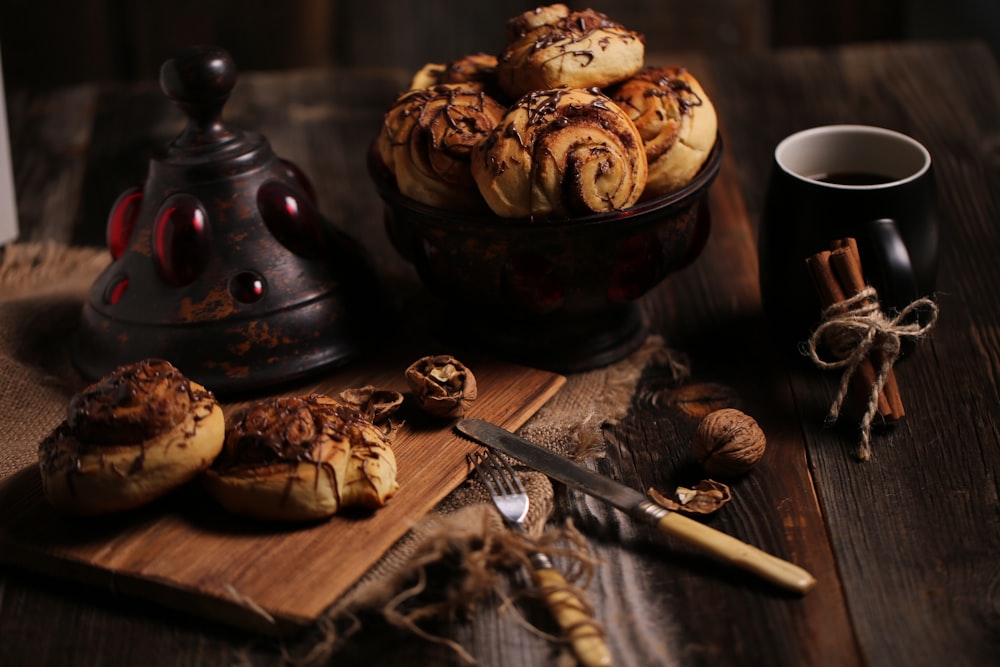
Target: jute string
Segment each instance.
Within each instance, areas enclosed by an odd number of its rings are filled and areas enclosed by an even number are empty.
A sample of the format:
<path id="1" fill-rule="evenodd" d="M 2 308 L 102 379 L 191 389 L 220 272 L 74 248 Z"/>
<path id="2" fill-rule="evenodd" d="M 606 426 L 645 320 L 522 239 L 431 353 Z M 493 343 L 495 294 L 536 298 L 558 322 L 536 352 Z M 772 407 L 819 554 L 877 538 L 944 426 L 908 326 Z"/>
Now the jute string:
<path id="1" fill-rule="evenodd" d="M 939 313 L 937 304 L 929 298 L 920 298 L 910 303 L 891 319 L 881 310 L 875 289 L 870 286 L 851 297 L 831 305 L 823 311 L 821 324 L 815 329 L 806 344 L 804 352 L 818 368 L 825 370 L 843 369 L 839 387 L 826 418 L 828 425 L 836 422 L 849 389 L 851 378 L 865 359 L 878 357 L 875 376 L 860 423 L 858 457 L 866 462 L 871 456 L 871 424 L 878 407 L 878 399 L 890 371 L 899 357 L 903 340 L 923 337 L 933 328 Z M 822 357 L 819 350 L 825 347 L 834 359 L 829 360 Z M 924 323 L 919 316 L 923 311 L 926 315 Z"/>
<path id="2" fill-rule="evenodd" d="M 422 629 L 422 622 L 466 617 L 503 590 L 501 581 L 528 565 L 532 549 L 547 554 L 555 560 L 567 580 L 567 589 L 583 600 L 594 567 L 600 565 L 590 554 L 586 541 L 569 519 L 561 524 L 550 522 L 555 510 L 552 483 L 542 474 L 515 465 L 530 497 L 527 536 L 507 529 L 478 479 L 470 478 L 413 527 L 319 622 L 319 638 L 307 653 L 292 660 L 297 665 L 325 665 L 345 640 L 361 627 L 353 620 L 370 610 L 378 610 L 389 622 L 452 648 L 463 661 L 472 664 L 473 658 L 457 642 Z M 665 346 L 661 338 L 653 336 L 631 356 L 608 367 L 568 376 L 566 385 L 517 432 L 523 436 L 577 461 L 604 455 L 604 428 L 626 416 L 640 376 L 647 366 L 666 366 L 678 383 L 690 375 L 688 359 Z M 514 594 L 517 598 L 539 594 L 522 585 Z M 508 598 L 501 608 L 516 610 Z M 530 622 L 518 615 L 519 622 L 530 627 Z M 604 632 L 596 620 L 591 629 Z M 553 641 L 564 641 L 559 637 L 547 637 Z"/>
<path id="3" fill-rule="evenodd" d="M 331 664 L 346 640 L 361 628 L 360 619 L 376 613 L 392 624 L 451 647 L 467 663 L 473 659 L 461 645 L 426 628 L 471 613 L 500 594 L 503 610 L 514 609 L 513 600 L 538 593 L 523 585 L 510 588 L 514 593 L 504 598 L 502 585 L 524 569 L 533 549 L 553 556 L 574 593 L 584 593 L 596 562 L 571 521 L 555 521 L 553 486 L 544 475 L 518 468 L 531 500 L 526 536 L 507 530 L 479 481 L 469 478 L 419 521 L 315 625 L 304 640 L 277 647 L 288 663 L 302 665 Z M 110 260 L 105 250 L 49 244 L 12 244 L 0 250 L 0 428 L 4 434 L 0 448 L 0 480 L 37 461 L 37 444 L 64 418 L 66 404 L 82 384 L 69 359 L 68 344 L 79 319 L 82 304 L 90 285 Z M 689 372 L 686 358 L 665 347 L 663 340 L 653 336 L 631 356 L 607 367 L 570 376 L 561 390 L 518 431 L 522 435 L 577 461 L 604 455 L 603 429 L 626 415 L 641 374 L 648 365 L 664 365 L 680 383 Z M 542 632 L 520 619 L 532 632 Z"/>

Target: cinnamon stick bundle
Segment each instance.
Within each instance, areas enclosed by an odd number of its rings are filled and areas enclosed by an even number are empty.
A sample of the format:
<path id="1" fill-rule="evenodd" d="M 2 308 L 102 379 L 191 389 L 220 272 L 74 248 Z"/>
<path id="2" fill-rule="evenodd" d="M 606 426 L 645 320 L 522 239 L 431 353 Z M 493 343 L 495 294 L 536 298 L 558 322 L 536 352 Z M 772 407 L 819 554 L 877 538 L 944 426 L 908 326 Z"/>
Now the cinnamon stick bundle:
<path id="1" fill-rule="evenodd" d="M 818 253 L 806 259 L 817 293 L 824 309 L 857 295 L 867 287 L 864 278 L 856 240 L 851 237 L 832 242 L 830 249 Z M 858 367 L 851 379 L 851 394 L 862 414 L 867 405 L 876 379 L 876 368 L 880 367 L 885 358 L 885 352 L 876 348 Z M 877 400 L 877 413 L 886 423 L 901 419 L 905 414 L 895 374 L 890 366 Z"/>

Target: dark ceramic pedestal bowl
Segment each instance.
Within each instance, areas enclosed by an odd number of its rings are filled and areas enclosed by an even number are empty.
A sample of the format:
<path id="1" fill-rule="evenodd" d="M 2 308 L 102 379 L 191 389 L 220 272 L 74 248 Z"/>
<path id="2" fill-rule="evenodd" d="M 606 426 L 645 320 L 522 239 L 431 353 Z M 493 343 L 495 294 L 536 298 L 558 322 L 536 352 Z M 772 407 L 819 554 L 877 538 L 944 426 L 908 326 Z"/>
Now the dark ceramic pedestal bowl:
<path id="1" fill-rule="evenodd" d="M 369 154 L 369 169 L 378 193 L 385 202 L 384 224 L 395 249 L 414 266 L 422 282 L 448 309 L 456 344 L 529 365 L 561 372 L 574 372 L 604 366 L 634 351 L 649 333 L 638 300 L 670 274 L 690 264 L 701 253 L 711 228 L 706 191 L 718 173 L 723 150 L 719 139 L 699 175 L 682 190 L 642 202 L 622 211 L 549 221 L 501 218 L 489 212 L 459 213 L 428 206 L 400 194 L 394 179 L 373 149 Z"/>

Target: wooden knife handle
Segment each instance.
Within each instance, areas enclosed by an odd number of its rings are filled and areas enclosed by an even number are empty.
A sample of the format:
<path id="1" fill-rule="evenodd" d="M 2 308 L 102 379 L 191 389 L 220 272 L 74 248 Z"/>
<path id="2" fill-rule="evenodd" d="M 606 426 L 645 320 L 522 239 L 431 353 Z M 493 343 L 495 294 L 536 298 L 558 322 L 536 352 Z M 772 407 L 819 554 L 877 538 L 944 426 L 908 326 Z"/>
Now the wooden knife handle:
<path id="1" fill-rule="evenodd" d="M 531 570 L 534 583 L 542 592 L 548 606 L 556 621 L 568 637 L 579 664 L 585 667 L 610 667 L 612 663 L 610 653 L 601 630 L 595 623 L 585 603 L 570 589 L 561 573 L 554 568 L 538 568 Z"/>
<path id="2" fill-rule="evenodd" d="M 725 562 L 754 573 L 767 580 L 791 591 L 803 594 L 809 591 L 816 582 L 814 577 L 808 572 L 800 567 L 776 557 L 724 533 L 678 513 L 668 511 L 661 517 L 656 518 L 655 523 L 660 530 L 700 549 Z"/>

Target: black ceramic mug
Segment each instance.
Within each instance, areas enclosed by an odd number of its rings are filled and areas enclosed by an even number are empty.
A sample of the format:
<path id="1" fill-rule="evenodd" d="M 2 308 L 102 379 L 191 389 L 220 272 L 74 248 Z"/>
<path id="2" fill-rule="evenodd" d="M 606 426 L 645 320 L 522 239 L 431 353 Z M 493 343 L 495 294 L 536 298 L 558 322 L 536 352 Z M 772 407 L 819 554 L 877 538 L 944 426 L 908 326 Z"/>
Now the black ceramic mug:
<path id="1" fill-rule="evenodd" d="M 776 148 L 760 228 L 759 247 L 759 276 L 764 309 L 778 343 L 793 350 L 821 321 L 821 307 L 805 261 L 810 255 L 829 249 L 831 242 L 851 236 L 857 240 L 866 282 L 876 289 L 882 309 L 889 314 L 934 291 L 938 259 L 938 226 L 935 188 L 930 153 L 917 140 L 892 130 L 860 125 L 830 125 L 803 130 L 785 138 Z"/>

